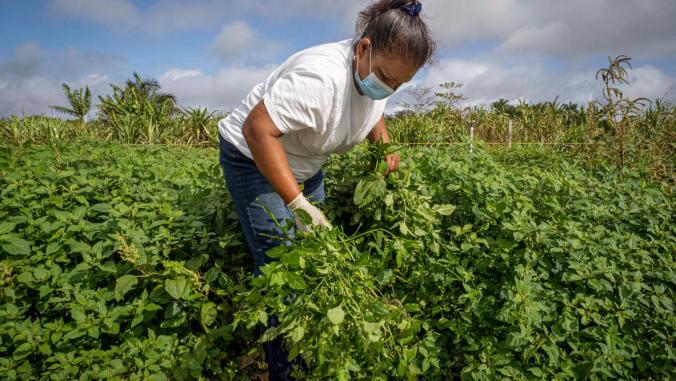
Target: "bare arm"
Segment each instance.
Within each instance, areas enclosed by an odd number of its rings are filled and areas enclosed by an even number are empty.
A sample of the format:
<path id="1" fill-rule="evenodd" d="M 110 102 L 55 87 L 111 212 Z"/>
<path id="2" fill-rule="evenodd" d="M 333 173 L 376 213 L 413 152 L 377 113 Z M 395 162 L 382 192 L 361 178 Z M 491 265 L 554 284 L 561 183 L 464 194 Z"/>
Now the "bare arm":
<path id="1" fill-rule="evenodd" d="M 379 142 L 381 135 L 384 143 L 390 143 L 390 138 L 388 134 L 385 122 L 384 116 L 381 116 L 380 120 L 376 124 L 369 134 L 368 138 L 371 143 L 375 143 Z"/>
<path id="2" fill-rule="evenodd" d="M 262 100 L 251 110 L 243 125 L 243 135 L 253 156 L 256 165 L 265 178 L 270 182 L 273 188 L 287 204 L 294 200 L 301 192 L 300 188 L 291 170 L 285 153 L 279 138 L 283 135 L 276 126 L 269 115 Z"/>

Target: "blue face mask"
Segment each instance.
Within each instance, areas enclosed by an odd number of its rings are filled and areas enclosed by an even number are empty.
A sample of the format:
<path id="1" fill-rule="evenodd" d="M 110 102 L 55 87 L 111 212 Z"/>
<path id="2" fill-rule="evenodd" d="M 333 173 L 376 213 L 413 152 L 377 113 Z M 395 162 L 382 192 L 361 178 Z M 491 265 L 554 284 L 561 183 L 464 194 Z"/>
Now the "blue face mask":
<path id="1" fill-rule="evenodd" d="M 363 94 L 374 100 L 382 100 L 392 95 L 395 91 L 377 77 L 371 70 L 371 52 L 372 48 L 369 48 L 369 74 L 363 81 L 360 77 L 356 69 L 354 75 L 356 83 L 358 84 Z"/>

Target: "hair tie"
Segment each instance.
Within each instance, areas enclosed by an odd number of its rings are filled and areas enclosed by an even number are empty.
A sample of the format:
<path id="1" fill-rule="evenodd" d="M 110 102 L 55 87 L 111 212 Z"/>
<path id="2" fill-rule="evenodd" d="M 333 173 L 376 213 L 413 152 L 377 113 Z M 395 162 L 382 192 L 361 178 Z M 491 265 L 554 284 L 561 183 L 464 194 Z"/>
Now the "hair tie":
<path id="1" fill-rule="evenodd" d="M 422 4 L 418 1 L 416 1 L 412 4 L 408 4 L 401 7 L 405 12 L 412 16 L 417 16 L 421 13 L 422 9 Z"/>

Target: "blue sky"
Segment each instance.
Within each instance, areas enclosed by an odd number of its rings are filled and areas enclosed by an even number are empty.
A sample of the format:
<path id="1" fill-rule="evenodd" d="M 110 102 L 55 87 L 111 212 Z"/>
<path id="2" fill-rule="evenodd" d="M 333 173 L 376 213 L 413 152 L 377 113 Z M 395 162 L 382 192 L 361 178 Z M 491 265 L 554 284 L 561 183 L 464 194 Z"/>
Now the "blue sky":
<path id="1" fill-rule="evenodd" d="M 357 13 L 369 2 L 353 0 L 225 0 L 143 0 L 0 0 L 0 115 L 19 114 L 23 108 L 27 113 L 51 113 L 47 105 L 65 103 L 60 87 L 64 81 L 74 87 L 89 86 L 97 96 L 109 92 L 109 83 L 121 83 L 135 71 L 160 80 L 165 89 L 177 95 L 180 104 L 188 107 L 201 106 L 223 110 L 231 110 L 247 92 L 288 56 L 306 47 L 352 37 Z M 551 100 L 558 95 L 562 101 L 584 102 L 599 96 L 600 83 L 593 78 L 595 71 L 606 64 L 608 55 L 627 54 L 634 58 L 630 84 L 626 89 L 628 96 L 676 99 L 676 1 L 669 0 L 455 0 L 423 0 L 423 14 L 440 46 L 436 64 L 420 72 L 409 86 L 435 86 L 443 82 L 462 82 L 467 104 L 484 104 L 499 98 L 533 101 Z M 389 102 L 390 110 L 407 97 L 403 90 Z"/>

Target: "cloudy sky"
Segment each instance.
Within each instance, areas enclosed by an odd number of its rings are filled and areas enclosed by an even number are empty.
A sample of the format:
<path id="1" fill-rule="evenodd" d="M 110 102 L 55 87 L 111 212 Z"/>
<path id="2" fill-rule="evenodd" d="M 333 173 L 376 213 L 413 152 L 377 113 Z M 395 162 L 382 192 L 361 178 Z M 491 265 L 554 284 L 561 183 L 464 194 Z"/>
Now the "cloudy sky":
<path id="1" fill-rule="evenodd" d="M 47 105 L 66 103 L 60 86 L 64 81 L 74 87 L 89 86 L 95 94 L 108 94 L 112 83 L 121 83 L 137 70 L 144 76 L 158 79 L 165 90 L 175 94 L 180 104 L 187 107 L 201 106 L 227 111 L 236 106 L 247 92 L 290 55 L 307 47 L 352 37 L 357 14 L 369 2 L 352 0 L 137 0 L 0 0 L 0 117 L 22 112 L 52 114 Z M 633 69 L 626 92 L 631 97 L 676 99 L 676 0 L 427 0 L 423 2 L 423 14 L 440 46 L 436 64 L 419 72 L 410 85 L 436 86 L 440 83 L 453 81 L 465 84 L 462 91 L 470 104 L 484 104 L 500 98 L 531 101 L 553 100 L 557 95 L 561 101 L 585 102 L 599 96 L 601 84 L 594 78 L 596 70 L 606 65 L 608 55 L 627 54 L 633 58 Z M 405 94 L 398 93 L 388 104 L 392 110 Z"/>

